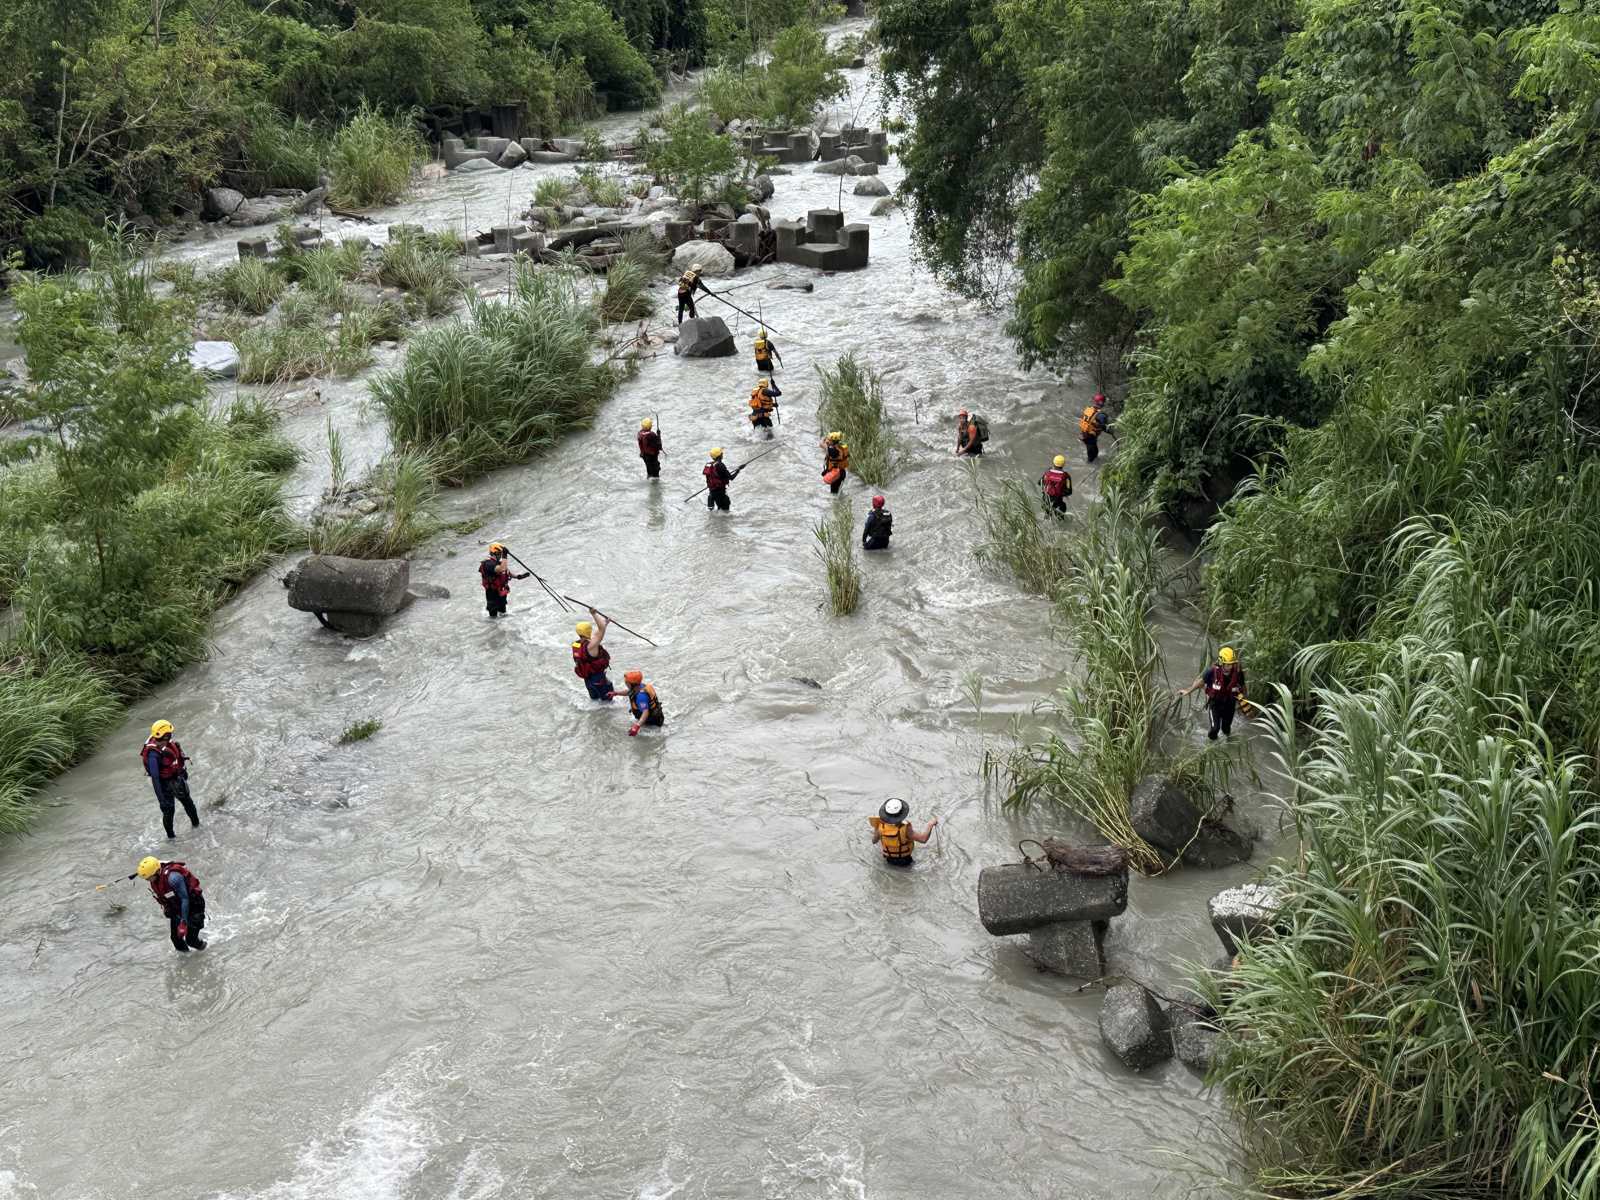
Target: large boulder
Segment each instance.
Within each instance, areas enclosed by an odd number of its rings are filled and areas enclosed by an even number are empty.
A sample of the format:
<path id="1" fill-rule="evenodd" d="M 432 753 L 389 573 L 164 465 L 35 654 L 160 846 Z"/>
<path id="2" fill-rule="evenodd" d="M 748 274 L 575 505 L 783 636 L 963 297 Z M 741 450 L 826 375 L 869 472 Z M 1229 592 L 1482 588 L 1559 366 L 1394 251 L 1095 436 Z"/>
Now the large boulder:
<path id="1" fill-rule="evenodd" d="M 815 173 L 839 176 L 856 174 L 856 169 L 863 165 L 864 160 L 854 155 L 847 157 L 817 164 L 813 169 Z"/>
<path id="2" fill-rule="evenodd" d="M 674 353 L 680 356 L 694 358 L 729 357 L 736 355 L 737 347 L 734 338 L 721 317 L 713 316 L 686 320 L 678 326 Z"/>
<path id="3" fill-rule="evenodd" d="M 461 163 L 455 168 L 456 173 L 462 174 L 485 171 L 498 170 L 496 163 L 487 157 L 471 158 Z"/>
<path id="4" fill-rule="evenodd" d="M 1024 948 L 1027 955 L 1043 969 L 1073 977 L 1092 980 L 1101 978 L 1106 972 L 1103 942 L 1108 923 L 1101 921 L 1070 921 L 1052 924 L 1030 931 Z"/>
<path id="5" fill-rule="evenodd" d="M 369 560 L 312 554 L 290 570 L 283 581 L 289 592 L 288 604 L 296 610 L 317 613 L 346 613 L 382 617 L 396 613 L 404 604 L 409 582 L 409 563 L 403 559 Z"/>
<path id="6" fill-rule="evenodd" d="M 233 189 L 224 187 L 207 188 L 203 193 L 204 213 L 209 217 L 218 219 L 228 217 L 238 210 L 245 202 L 245 195 Z"/>
<path id="7" fill-rule="evenodd" d="M 1206 1014 L 1184 1004 L 1175 1003 L 1168 1009 L 1167 1016 L 1174 1053 L 1183 1064 L 1202 1076 L 1209 1073 L 1216 1059 L 1221 1032 Z"/>
<path id="8" fill-rule="evenodd" d="M 899 207 L 899 203 L 895 197 L 890 194 L 875 202 L 870 211 L 872 216 L 884 216 L 894 213 Z"/>
<path id="9" fill-rule="evenodd" d="M 1254 941 L 1270 935 L 1274 928 L 1283 898 L 1278 889 L 1262 884 L 1246 884 L 1241 886 L 1225 889 L 1212 897 L 1208 903 L 1208 916 L 1226 954 L 1231 957 L 1237 954 L 1241 940 Z"/>
<path id="10" fill-rule="evenodd" d="M 240 365 L 239 351 L 231 341 L 199 341 L 194 344 L 189 354 L 189 360 L 192 367 L 203 375 L 214 378 L 233 378 L 237 376 Z"/>
<path id="11" fill-rule="evenodd" d="M 890 189 L 882 180 L 874 177 L 860 178 L 852 190 L 853 194 L 857 196 L 885 197 L 890 195 Z"/>
<path id="12" fill-rule="evenodd" d="M 1130 1070 L 1143 1070 L 1170 1059 L 1173 1049 L 1166 1018 L 1153 996 L 1139 984 L 1123 983 L 1107 989 L 1099 1017 L 1100 1033 L 1105 1044 Z"/>
<path id="13" fill-rule="evenodd" d="M 756 202 L 763 203 L 771 198 L 775 193 L 775 184 L 771 175 L 764 173 L 756 176 L 752 182 L 753 192 L 753 197 Z"/>
<path id="14" fill-rule="evenodd" d="M 1213 869 L 1246 862 L 1251 858 L 1260 831 L 1253 825 L 1229 813 L 1225 815 L 1207 816 L 1202 822 L 1199 832 L 1182 854 L 1182 861 L 1186 866 Z M 1231 809 L 1231 797 L 1227 802 Z"/>
<path id="15" fill-rule="evenodd" d="M 732 276 L 737 266 L 731 252 L 719 243 L 696 240 L 681 243 L 673 253 L 673 265 L 680 273 L 697 264 L 701 265 L 701 275 L 708 277 Z"/>
<path id="16" fill-rule="evenodd" d="M 1129 878 L 1126 866 L 1111 875 L 1092 876 L 1052 868 L 1042 869 L 1025 863 L 983 868 L 978 881 L 978 905 L 980 920 L 988 932 L 999 937 L 1022 933 L 1047 925 L 1067 921 L 1105 921 L 1126 911 Z"/>
<path id="17" fill-rule="evenodd" d="M 856 176 L 876 176 L 879 172 L 879 167 L 876 162 L 864 161 L 854 167 L 849 173 Z"/>
<path id="18" fill-rule="evenodd" d="M 236 227 L 245 227 L 279 223 L 293 215 L 295 208 L 293 201 L 282 197 L 262 197 L 244 201 L 228 218 L 228 223 Z"/>
<path id="19" fill-rule="evenodd" d="M 519 142 L 511 141 L 498 157 L 498 165 L 507 169 L 516 168 L 528 160 L 528 153 Z"/>
<path id="20" fill-rule="evenodd" d="M 1180 787 L 1164 777 L 1152 776 L 1144 779 L 1136 786 L 1129 800 L 1130 819 L 1133 829 L 1148 843 L 1170 856 L 1178 854 L 1198 831 L 1202 815 L 1200 810 Z"/>

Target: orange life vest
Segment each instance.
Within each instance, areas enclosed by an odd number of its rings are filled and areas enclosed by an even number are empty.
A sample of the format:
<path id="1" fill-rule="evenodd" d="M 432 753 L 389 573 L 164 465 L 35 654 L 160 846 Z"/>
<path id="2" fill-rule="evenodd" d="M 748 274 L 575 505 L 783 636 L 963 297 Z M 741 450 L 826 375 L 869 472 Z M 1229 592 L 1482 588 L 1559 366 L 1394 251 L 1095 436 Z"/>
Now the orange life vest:
<path id="1" fill-rule="evenodd" d="M 1104 418 L 1102 410 L 1094 405 L 1090 405 L 1084 409 L 1080 417 L 1080 432 L 1083 437 L 1096 437 L 1102 431 Z"/>
<path id="2" fill-rule="evenodd" d="M 914 843 L 909 822 L 891 824 L 875 816 L 872 820 L 877 833 L 884 857 L 897 859 L 911 857 Z"/>

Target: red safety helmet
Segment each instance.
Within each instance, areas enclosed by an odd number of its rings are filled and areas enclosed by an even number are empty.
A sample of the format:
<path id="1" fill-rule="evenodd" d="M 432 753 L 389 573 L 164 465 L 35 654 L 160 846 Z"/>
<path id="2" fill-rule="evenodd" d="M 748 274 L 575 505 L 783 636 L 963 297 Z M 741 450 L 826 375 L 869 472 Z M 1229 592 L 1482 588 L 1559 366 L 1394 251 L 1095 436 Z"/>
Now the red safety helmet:
<path id="1" fill-rule="evenodd" d="M 881 495 L 873 497 L 871 504 L 874 509 L 881 509 L 885 504 L 885 498 Z"/>

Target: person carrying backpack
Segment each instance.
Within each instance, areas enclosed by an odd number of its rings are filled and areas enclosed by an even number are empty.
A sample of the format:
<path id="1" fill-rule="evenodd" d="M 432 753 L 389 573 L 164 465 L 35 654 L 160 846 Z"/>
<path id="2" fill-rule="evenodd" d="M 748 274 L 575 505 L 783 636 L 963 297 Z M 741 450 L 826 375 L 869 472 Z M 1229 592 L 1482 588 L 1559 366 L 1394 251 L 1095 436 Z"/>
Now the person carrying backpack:
<path id="1" fill-rule="evenodd" d="M 1098 437 L 1107 429 L 1107 420 L 1104 410 L 1107 398 L 1098 392 L 1094 397 L 1091 405 L 1086 407 L 1080 416 L 1080 438 L 1086 447 L 1087 461 L 1091 463 L 1095 462 L 1099 454 Z"/>
<path id="2" fill-rule="evenodd" d="M 964 409 L 957 413 L 957 445 L 954 453 L 958 456 L 976 457 L 982 454 L 984 445 L 989 438 L 988 421 L 980 415 L 967 413 Z"/>

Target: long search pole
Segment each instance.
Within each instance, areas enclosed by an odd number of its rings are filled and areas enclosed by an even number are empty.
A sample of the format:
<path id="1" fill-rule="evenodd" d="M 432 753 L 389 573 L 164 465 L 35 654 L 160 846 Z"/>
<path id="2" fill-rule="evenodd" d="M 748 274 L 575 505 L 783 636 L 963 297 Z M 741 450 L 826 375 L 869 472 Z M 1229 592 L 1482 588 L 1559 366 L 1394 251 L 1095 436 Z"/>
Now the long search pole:
<path id="1" fill-rule="evenodd" d="M 781 446 L 774 446 L 753 457 L 733 470 L 735 475 L 759 459 L 781 448 Z M 708 490 L 709 484 L 682 500 L 686 503 Z"/>
<path id="2" fill-rule="evenodd" d="M 595 607 L 573 597 L 566 596 L 562 598 L 586 609 L 607 620 L 611 624 L 654 647 L 659 648 L 652 640 L 638 633 Z"/>

